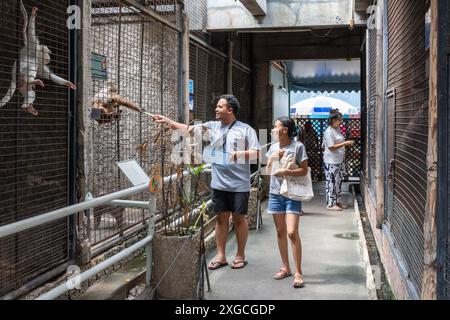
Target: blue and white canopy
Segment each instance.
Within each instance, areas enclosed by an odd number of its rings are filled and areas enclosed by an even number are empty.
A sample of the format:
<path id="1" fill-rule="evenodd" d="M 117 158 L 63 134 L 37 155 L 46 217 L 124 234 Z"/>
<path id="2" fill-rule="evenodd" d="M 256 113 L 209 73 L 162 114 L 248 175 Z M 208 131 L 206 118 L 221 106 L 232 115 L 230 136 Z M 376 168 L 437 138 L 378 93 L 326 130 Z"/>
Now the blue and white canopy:
<path id="1" fill-rule="evenodd" d="M 360 114 L 360 109 L 345 102 L 341 100 L 328 97 L 321 96 L 317 96 L 317 97 L 306 99 L 299 102 L 291 107 L 291 115 L 294 117 L 302 117 L 325 116 L 329 116 L 331 109 L 337 109 L 345 116 L 356 116 Z"/>

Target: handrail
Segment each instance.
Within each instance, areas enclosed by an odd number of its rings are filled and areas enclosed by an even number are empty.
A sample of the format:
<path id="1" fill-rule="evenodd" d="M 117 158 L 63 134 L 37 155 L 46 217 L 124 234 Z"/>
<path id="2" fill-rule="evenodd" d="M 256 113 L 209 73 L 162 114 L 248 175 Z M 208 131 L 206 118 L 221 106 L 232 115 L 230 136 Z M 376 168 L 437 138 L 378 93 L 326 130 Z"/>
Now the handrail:
<path id="1" fill-rule="evenodd" d="M 67 217 L 76 213 L 85 211 L 85 210 L 90 209 L 107 204 L 115 200 L 119 200 L 125 197 L 133 195 L 141 192 L 147 190 L 149 184 L 145 183 L 140 185 L 132 187 L 109 194 L 73 205 L 58 209 L 33 217 L 22 220 L 9 224 L 0 227 L 0 238 L 6 237 L 31 228 L 39 226 L 43 224 L 51 222 L 61 218 Z M 164 183 L 168 183 L 172 179 L 177 179 L 177 173 L 164 178 Z M 184 176 L 188 175 L 189 171 L 183 171 Z"/>
<path id="2" fill-rule="evenodd" d="M 117 254 L 95 266 L 76 276 L 78 278 L 70 278 L 65 282 L 54 288 L 48 292 L 43 294 L 36 298 L 36 300 L 53 300 L 59 297 L 70 290 L 75 284 L 80 284 L 88 279 L 92 277 L 123 259 L 130 255 L 141 248 L 147 245 L 151 242 L 153 238 L 153 234 L 146 237 L 133 245 L 129 247 L 124 249 Z"/>
<path id="3" fill-rule="evenodd" d="M 147 285 L 150 285 L 151 271 L 151 244 L 154 233 L 154 229 L 156 205 L 155 194 L 151 194 L 149 202 L 139 201 L 122 200 L 122 198 L 136 194 L 145 191 L 148 187 L 148 182 L 140 185 L 135 186 L 96 198 L 92 198 L 80 203 L 55 210 L 9 224 L 0 227 L 0 239 L 65 217 L 90 209 L 107 204 L 119 206 L 145 208 L 147 204 L 151 214 L 149 226 L 149 231 L 147 237 L 137 243 L 113 256 L 96 266 L 89 269 L 77 276 L 77 280 L 82 282 L 87 279 L 117 262 L 143 247 L 147 246 Z M 72 278 L 46 293 L 38 297 L 37 300 L 55 299 L 70 290 L 70 285 Z M 177 178 L 178 174 L 174 174 L 163 179 L 163 183 L 167 183 L 172 180 Z M 257 174 L 261 169 L 261 162 L 258 160 L 258 169 Z M 207 202 L 207 208 L 213 204 L 211 200 Z M 183 171 L 183 176 L 189 175 L 189 171 Z M 211 167 L 209 163 L 205 168 L 208 172 Z M 271 143 L 260 147 L 262 149 L 274 143 Z"/>

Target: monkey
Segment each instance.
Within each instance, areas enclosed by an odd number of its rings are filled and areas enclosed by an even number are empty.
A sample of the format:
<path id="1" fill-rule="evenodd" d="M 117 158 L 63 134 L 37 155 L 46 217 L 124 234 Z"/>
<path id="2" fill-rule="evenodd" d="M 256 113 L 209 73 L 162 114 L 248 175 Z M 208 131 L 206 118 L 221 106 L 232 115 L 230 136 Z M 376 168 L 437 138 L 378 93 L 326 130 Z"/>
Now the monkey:
<path id="1" fill-rule="evenodd" d="M 19 86 L 18 90 L 24 98 L 21 109 L 35 116 L 39 116 L 33 105 L 36 98 L 35 87 L 44 87 L 42 80 L 36 78 L 39 76 L 44 79 L 52 81 L 57 84 L 66 86 L 74 91 L 77 87 L 71 82 L 60 77 L 53 73 L 48 66 L 50 62 L 50 56 L 51 52 L 47 46 L 41 45 L 36 35 L 35 24 L 38 8 L 33 7 L 29 22 L 27 12 L 21 0 L 20 3 L 22 12 L 24 19 L 23 34 L 24 42 L 24 46 L 20 51 L 19 71 L 18 72 L 19 78 L 18 82 Z M 17 66 L 17 61 L 15 61 L 12 68 L 12 80 L 9 90 L 0 102 L 0 108 L 8 103 L 16 90 L 17 74 L 16 70 Z"/>
<path id="2" fill-rule="evenodd" d="M 100 119 L 96 119 L 99 124 L 105 124 L 110 123 L 115 120 L 119 120 L 122 111 L 118 109 L 119 106 L 123 106 L 128 108 L 134 111 L 142 113 L 144 111 L 138 107 L 135 103 L 125 99 L 118 94 L 118 90 L 109 82 L 108 85 L 99 92 L 94 99 L 92 103 L 93 109 L 99 109 L 101 113 Z"/>

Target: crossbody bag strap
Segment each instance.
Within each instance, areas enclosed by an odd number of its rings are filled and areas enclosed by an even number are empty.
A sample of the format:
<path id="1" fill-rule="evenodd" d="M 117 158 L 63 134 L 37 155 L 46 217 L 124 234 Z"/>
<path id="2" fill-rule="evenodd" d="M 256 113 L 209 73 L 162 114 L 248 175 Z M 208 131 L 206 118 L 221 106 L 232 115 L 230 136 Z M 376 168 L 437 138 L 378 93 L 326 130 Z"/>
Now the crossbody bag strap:
<path id="1" fill-rule="evenodd" d="M 223 151 L 225 152 L 226 150 L 227 136 L 229 132 L 232 128 L 237 122 L 237 120 L 234 120 L 233 122 L 227 130 L 224 136 L 223 143 Z"/>

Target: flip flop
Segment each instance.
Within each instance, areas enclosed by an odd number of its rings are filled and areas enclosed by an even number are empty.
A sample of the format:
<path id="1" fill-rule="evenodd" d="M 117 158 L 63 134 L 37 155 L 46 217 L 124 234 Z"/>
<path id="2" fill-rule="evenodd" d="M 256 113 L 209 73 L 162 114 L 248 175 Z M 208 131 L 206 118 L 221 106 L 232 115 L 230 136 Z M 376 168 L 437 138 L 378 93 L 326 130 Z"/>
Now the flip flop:
<path id="1" fill-rule="evenodd" d="M 216 261 L 212 261 L 214 262 L 210 262 L 209 266 L 208 264 L 208 269 L 211 270 L 215 270 L 219 269 L 228 265 L 228 263 L 223 263 Z M 212 267 L 210 266 L 211 264 L 212 266 Z"/>
<path id="2" fill-rule="evenodd" d="M 231 265 L 231 269 L 241 269 L 245 267 L 248 263 L 247 261 L 233 261 L 233 264 Z M 237 264 L 244 264 L 240 267 L 236 267 Z"/>
<path id="3" fill-rule="evenodd" d="M 279 269 L 281 270 L 272 277 L 276 280 L 282 280 L 291 276 L 292 276 L 292 273 L 285 271 L 287 270 L 281 269 Z"/>

